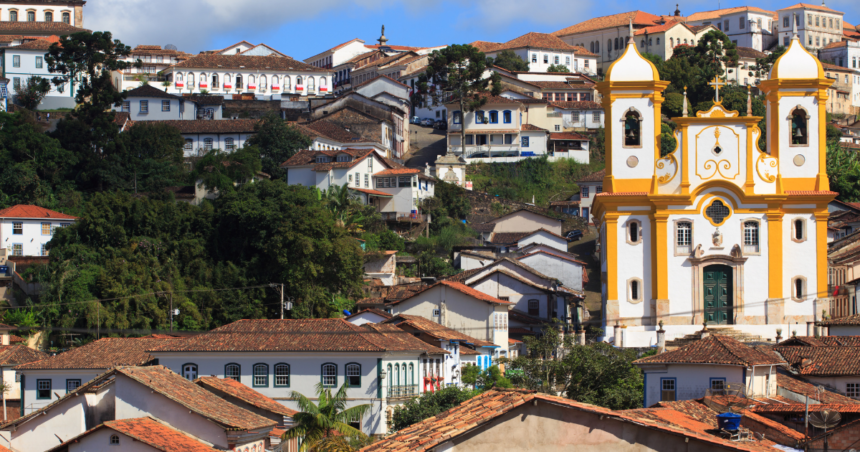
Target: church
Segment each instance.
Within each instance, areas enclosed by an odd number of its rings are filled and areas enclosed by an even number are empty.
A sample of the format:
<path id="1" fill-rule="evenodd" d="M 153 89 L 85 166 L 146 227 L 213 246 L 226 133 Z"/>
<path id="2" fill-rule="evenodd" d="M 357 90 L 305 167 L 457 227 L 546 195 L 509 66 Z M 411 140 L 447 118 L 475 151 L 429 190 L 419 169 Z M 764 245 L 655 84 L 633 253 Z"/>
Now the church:
<path id="1" fill-rule="evenodd" d="M 827 288 L 827 204 L 838 194 L 830 191 L 826 167 L 825 105 L 831 80 L 826 79 L 821 63 L 803 47 L 796 34 L 786 52 L 774 63 L 768 79 L 759 86 L 766 96 L 767 153 L 758 148 L 760 117 L 753 116 L 748 101 L 747 112 L 729 111 L 719 102 L 719 78 L 710 83 L 717 89 L 713 108 L 687 116 L 686 96 L 683 116 L 675 118 L 677 149 L 660 157 L 661 107 L 669 82 L 661 81 L 656 67 L 641 56 L 631 38 L 622 57 L 609 67 L 604 81 L 598 84 L 606 116 L 606 143 L 604 191 L 594 198 L 593 215 L 599 230 L 604 335 L 612 338 L 615 328 L 623 328 L 623 347 L 655 345 L 657 328 L 665 329 L 666 341 L 701 330 L 703 324 L 725 326 L 765 338 L 806 333 L 806 323 L 819 319 L 830 309 Z"/>

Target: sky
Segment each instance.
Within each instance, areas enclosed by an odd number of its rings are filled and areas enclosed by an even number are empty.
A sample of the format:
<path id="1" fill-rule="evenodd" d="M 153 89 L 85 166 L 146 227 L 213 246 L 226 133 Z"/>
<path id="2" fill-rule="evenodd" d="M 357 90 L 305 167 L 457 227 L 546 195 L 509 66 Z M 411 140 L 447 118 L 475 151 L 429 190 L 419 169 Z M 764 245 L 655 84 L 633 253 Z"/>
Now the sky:
<path id="1" fill-rule="evenodd" d="M 601 1 L 566 0 L 473 0 L 469 1 L 425 0 L 88 0 L 84 10 L 84 27 L 96 31 L 110 31 L 126 45 L 175 45 L 180 50 L 194 54 L 204 50 L 220 49 L 243 40 L 255 43 L 265 43 L 296 59 L 302 60 L 355 38 L 362 38 L 368 45 L 376 42 L 383 24 L 390 44 L 422 47 L 469 43 L 477 40 L 504 42 L 533 31 L 549 33 L 592 18 L 640 9 L 650 13 L 672 15 L 678 2 L 682 15 L 735 6 L 754 6 L 773 11 L 796 4 L 792 1 L 758 0 L 754 2 L 733 0 L 679 2 L 670 0 L 632 1 L 605 0 Z M 855 26 L 860 22 L 860 0 L 828 0 L 826 6 L 845 13 L 844 19 Z"/>

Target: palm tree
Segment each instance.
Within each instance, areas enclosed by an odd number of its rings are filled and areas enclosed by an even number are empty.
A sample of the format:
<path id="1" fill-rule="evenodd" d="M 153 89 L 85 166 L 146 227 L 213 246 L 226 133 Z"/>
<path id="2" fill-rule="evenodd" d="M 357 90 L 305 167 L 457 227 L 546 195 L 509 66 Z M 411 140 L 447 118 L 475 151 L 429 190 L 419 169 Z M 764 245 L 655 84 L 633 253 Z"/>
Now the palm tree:
<path id="1" fill-rule="evenodd" d="M 0 375 L 0 397 L 2 397 L 3 418 L 3 422 L 7 422 L 6 401 L 6 393 L 12 389 L 12 386 L 8 383 Z"/>
<path id="2" fill-rule="evenodd" d="M 317 383 L 316 391 L 319 402 L 315 404 L 305 396 L 297 391 L 292 391 L 290 399 L 297 401 L 300 411 L 293 416 L 294 426 L 281 435 L 284 441 L 296 438 L 302 438 L 301 452 L 331 450 L 351 450 L 346 437 L 367 438 L 362 432 L 349 425 L 350 420 L 359 419 L 370 409 L 370 405 L 366 404 L 347 408 L 347 386 L 346 382 L 334 395 L 330 388 L 323 387 L 322 383 Z"/>
<path id="3" fill-rule="evenodd" d="M 326 190 L 321 193 L 321 197 L 327 209 L 331 211 L 334 215 L 338 226 L 344 228 L 353 233 L 362 232 L 362 228 L 366 219 L 364 215 L 361 211 L 361 203 L 356 195 L 350 191 L 348 184 L 343 184 L 342 186 L 332 185 Z"/>

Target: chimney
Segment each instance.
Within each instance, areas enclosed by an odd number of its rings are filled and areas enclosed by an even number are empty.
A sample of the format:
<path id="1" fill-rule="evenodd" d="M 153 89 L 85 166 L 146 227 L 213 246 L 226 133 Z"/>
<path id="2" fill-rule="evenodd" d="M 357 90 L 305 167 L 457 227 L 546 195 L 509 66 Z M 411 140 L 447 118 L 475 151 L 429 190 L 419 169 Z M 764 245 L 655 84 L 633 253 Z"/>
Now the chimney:
<path id="1" fill-rule="evenodd" d="M 619 348 L 623 347 L 622 330 L 624 327 L 623 325 L 619 325 L 617 321 L 615 326 L 614 329 L 614 345 Z"/>
<path id="2" fill-rule="evenodd" d="M 666 351 L 665 338 L 665 331 L 663 328 L 663 324 L 662 320 L 658 322 L 659 328 L 656 333 L 657 333 L 657 352 L 662 353 Z"/>
<path id="3" fill-rule="evenodd" d="M 780 343 L 782 339 L 781 335 L 782 331 L 782 329 L 778 328 L 776 330 L 776 344 L 778 344 Z"/>
<path id="4" fill-rule="evenodd" d="M 709 336 L 711 334 L 710 333 L 707 328 L 707 321 L 703 322 L 703 329 L 701 332 L 700 340 L 701 339 L 703 339 Z"/>
<path id="5" fill-rule="evenodd" d="M 807 322 L 807 335 L 808 337 L 812 337 L 816 336 L 815 326 L 815 322 Z"/>

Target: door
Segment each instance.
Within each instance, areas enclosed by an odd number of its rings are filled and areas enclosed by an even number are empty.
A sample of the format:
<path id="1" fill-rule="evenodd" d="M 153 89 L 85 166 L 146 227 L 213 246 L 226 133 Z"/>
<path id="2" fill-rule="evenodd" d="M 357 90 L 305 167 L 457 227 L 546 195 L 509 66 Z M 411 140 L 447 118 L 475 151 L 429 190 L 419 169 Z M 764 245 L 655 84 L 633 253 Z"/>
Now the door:
<path id="1" fill-rule="evenodd" d="M 582 208 L 582 218 L 583 218 L 587 221 L 585 222 L 590 222 L 589 213 L 589 208 Z"/>
<path id="2" fill-rule="evenodd" d="M 729 266 L 719 265 L 705 267 L 703 276 L 704 292 L 704 309 L 705 321 L 709 324 L 728 324 L 732 322 L 733 316 L 732 310 L 733 304 L 732 296 L 733 292 L 732 281 L 732 270 Z"/>

